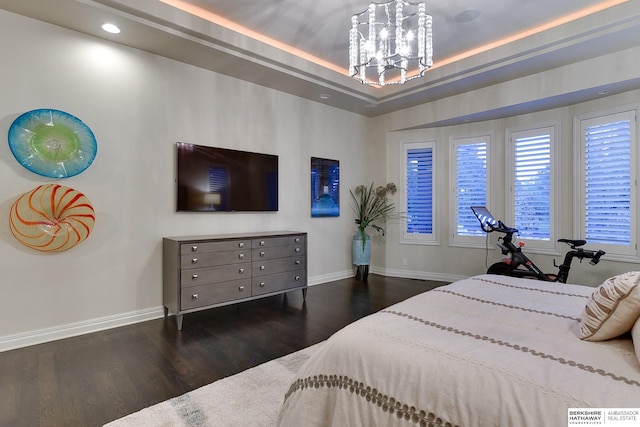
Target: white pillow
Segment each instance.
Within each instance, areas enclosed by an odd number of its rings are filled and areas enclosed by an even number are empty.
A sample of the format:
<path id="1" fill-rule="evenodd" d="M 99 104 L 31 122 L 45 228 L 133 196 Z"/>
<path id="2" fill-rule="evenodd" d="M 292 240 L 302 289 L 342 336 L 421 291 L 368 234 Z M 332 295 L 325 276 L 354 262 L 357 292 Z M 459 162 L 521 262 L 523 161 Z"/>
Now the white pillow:
<path id="1" fill-rule="evenodd" d="M 640 317 L 635 323 L 631 331 L 632 338 L 634 345 L 636 356 L 637 357 L 639 362 L 640 362 Z"/>
<path id="2" fill-rule="evenodd" d="M 640 271 L 634 271 L 615 276 L 606 280 L 594 291 L 585 307 L 582 317 L 580 339 L 591 341 L 599 341 L 611 339 L 629 331 L 640 316 Z"/>

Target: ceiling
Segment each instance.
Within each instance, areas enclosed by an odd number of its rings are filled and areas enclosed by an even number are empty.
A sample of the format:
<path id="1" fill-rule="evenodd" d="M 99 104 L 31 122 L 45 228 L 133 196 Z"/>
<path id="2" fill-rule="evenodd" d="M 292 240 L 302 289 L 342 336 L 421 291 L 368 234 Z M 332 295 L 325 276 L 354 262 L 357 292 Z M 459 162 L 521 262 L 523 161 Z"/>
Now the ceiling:
<path id="1" fill-rule="evenodd" d="M 400 85 L 379 88 L 361 84 L 347 76 L 348 56 L 347 41 L 351 15 L 366 10 L 369 0 L 55 0 L 0 0 L 0 8 L 64 27 L 164 56 L 370 117 L 413 106 L 614 51 L 636 46 L 640 27 L 639 0 L 427 0 L 427 11 L 433 16 L 434 48 L 434 64 L 425 77 Z M 569 94 L 549 101 L 558 105 L 585 100 L 596 95 L 586 92 L 582 94 Z M 640 87 L 640 81 L 614 83 L 608 90 L 612 93 Z M 105 22 L 113 22 L 123 30 L 120 34 L 107 34 L 99 28 Z"/>
<path id="2" fill-rule="evenodd" d="M 237 0 L 185 0 L 179 3 L 166 0 L 170 4 L 184 4 L 201 8 L 269 37 L 306 52 L 344 69 L 348 68 L 348 36 L 351 25 L 351 15 L 367 9 L 370 0 L 271 0 L 267 1 Z M 495 0 L 488 1 L 467 0 L 425 0 L 434 21 L 434 41 L 436 61 L 441 60 L 540 25 L 602 2 L 602 0 Z M 464 22 L 466 16 L 471 17 L 474 10 L 480 15 L 468 22 Z"/>

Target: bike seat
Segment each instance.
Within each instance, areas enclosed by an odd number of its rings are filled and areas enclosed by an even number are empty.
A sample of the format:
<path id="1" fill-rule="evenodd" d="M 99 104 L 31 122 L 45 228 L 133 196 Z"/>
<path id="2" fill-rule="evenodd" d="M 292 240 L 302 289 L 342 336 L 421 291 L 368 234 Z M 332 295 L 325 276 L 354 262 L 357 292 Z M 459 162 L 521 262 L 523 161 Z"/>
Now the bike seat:
<path id="1" fill-rule="evenodd" d="M 585 245 L 587 243 L 586 240 L 582 240 L 562 239 L 558 239 L 558 242 L 566 243 L 573 247 L 577 247 Z"/>

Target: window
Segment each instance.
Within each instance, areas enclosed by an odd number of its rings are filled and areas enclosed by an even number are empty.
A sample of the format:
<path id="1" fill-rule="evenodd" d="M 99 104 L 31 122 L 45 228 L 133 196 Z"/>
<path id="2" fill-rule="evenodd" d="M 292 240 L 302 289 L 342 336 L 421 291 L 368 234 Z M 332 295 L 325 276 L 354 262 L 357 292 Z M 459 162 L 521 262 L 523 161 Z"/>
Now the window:
<path id="1" fill-rule="evenodd" d="M 455 215 L 450 222 L 451 226 L 452 244 L 485 246 L 486 233 L 480 228 L 480 224 L 469 206 L 488 206 L 491 210 L 487 197 L 488 170 L 487 165 L 487 154 L 490 137 L 486 136 L 453 138 L 451 148 L 451 156 L 453 164 L 451 176 L 452 194 L 453 193 L 451 211 Z"/>
<path id="2" fill-rule="evenodd" d="M 555 143 L 556 125 L 515 131 L 508 130 L 508 145 L 512 161 L 509 192 L 509 225 L 519 230 L 518 235 L 519 239 L 525 240 L 530 250 L 549 250 L 555 247 L 555 239 L 554 226 L 555 222 L 554 211 L 555 180 L 554 165 L 559 154 Z"/>
<path id="3" fill-rule="evenodd" d="M 401 209 L 406 219 L 402 224 L 401 243 L 435 243 L 437 239 L 437 228 L 434 202 L 435 182 L 435 143 L 406 143 L 402 145 L 403 151 L 401 158 L 404 175 L 404 181 L 401 186 L 401 192 L 400 199 L 402 204 Z"/>
<path id="4" fill-rule="evenodd" d="M 636 114 L 635 109 L 611 114 L 599 114 L 578 118 L 580 140 L 577 144 L 579 151 L 579 173 L 575 175 L 580 179 L 574 187 L 579 191 L 577 207 L 580 211 L 576 216 L 579 220 L 577 233 L 595 246 L 606 251 L 608 255 L 624 260 L 637 257 L 636 236 L 636 219 L 637 215 L 635 169 Z"/>

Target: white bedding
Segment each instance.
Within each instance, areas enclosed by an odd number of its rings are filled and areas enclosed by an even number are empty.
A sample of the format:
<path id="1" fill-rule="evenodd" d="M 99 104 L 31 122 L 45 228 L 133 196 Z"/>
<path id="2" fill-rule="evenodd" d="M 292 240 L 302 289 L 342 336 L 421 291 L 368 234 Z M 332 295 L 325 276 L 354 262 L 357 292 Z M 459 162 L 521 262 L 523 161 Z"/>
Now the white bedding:
<path id="1" fill-rule="evenodd" d="M 280 426 L 511 426 L 567 426 L 568 408 L 640 408 L 640 366 L 629 336 L 603 342 L 586 342 L 579 339 L 580 318 L 588 297 L 595 290 L 590 287 L 518 279 L 504 276 L 482 275 L 459 281 L 414 297 L 351 324 L 331 337 L 300 371 L 286 396 L 279 420 Z"/>

